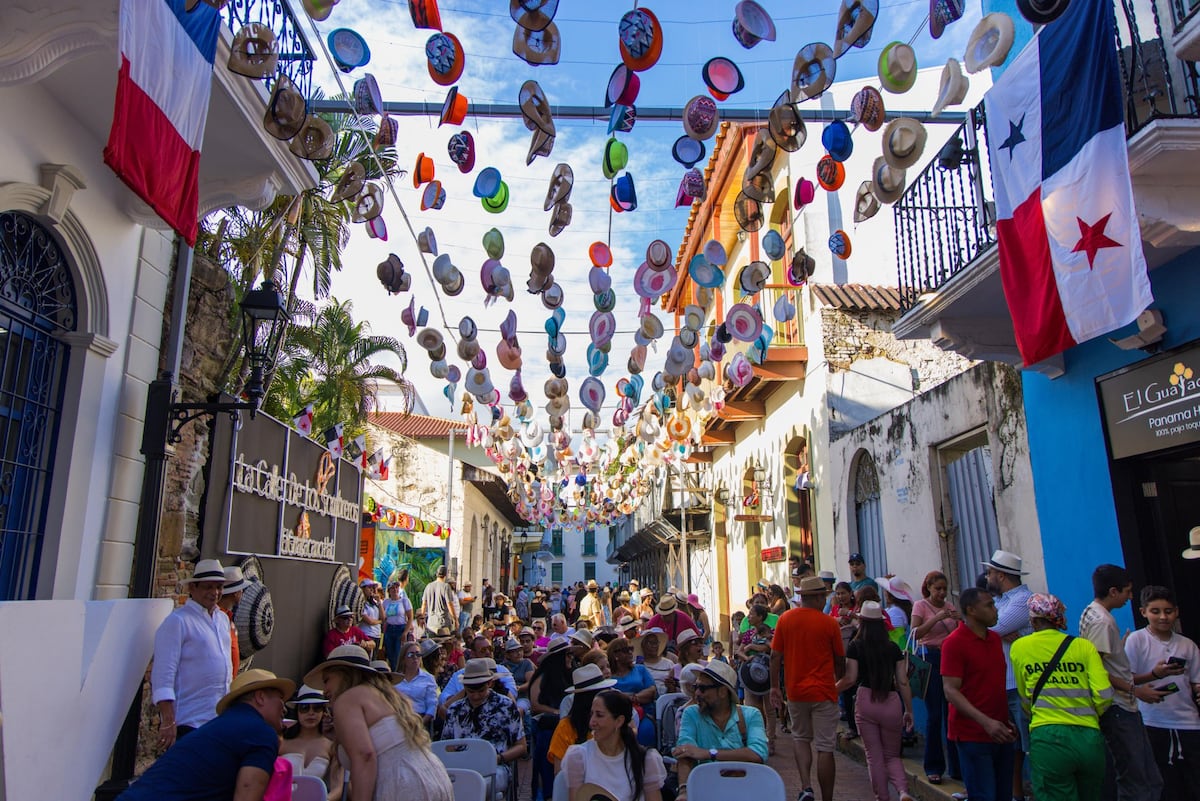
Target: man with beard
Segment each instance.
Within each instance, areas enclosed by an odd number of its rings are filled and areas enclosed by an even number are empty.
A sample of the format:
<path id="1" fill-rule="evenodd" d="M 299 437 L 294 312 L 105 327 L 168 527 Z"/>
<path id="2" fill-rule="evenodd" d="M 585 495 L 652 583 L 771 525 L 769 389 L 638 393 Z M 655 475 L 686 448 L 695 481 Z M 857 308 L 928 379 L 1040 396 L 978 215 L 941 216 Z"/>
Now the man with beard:
<path id="1" fill-rule="evenodd" d="M 688 775 L 698 763 L 713 761 L 733 761 L 765 764 L 768 756 L 768 742 L 762 714 L 754 707 L 737 704 L 737 675 L 733 668 L 721 662 L 712 662 L 700 670 L 693 685 L 695 703 L 684 708 L 678 744 L 671 753 L 678 759 L 679 798 L 686 798 Z"/>

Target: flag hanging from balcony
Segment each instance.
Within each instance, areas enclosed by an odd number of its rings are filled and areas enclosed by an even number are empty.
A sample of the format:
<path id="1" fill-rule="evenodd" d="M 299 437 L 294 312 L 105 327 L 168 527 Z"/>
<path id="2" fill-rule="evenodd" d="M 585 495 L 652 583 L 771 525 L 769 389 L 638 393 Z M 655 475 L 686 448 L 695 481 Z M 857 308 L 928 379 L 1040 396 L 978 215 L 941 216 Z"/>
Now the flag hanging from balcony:
<path id="1" fill-rule="evenodd" d="M 1134 205 L 1128 159 L 1112 0 L 1074 0 L 1063 16 L 1045 26 L 1006 70 L 985 97 L 989 154 L 996 197 L 998 249 L 1002 281 L 1020 352 L 1026 367 L 1131 322 L 1153 301 Z"/>
<path id="2" fill-rule="evenodd" d="M 198 181 L 200 154 L 211 91 L 214 58 L 221 22 L 217 9 L 206 3 L 198 3 L 192 11 L 185 11 L 185 0 L 121 0 L 119 19 L 120 62 L 113 121 L 103 159 L 121 179 L 191 246 L 195 243 L 198 226 Z"/>

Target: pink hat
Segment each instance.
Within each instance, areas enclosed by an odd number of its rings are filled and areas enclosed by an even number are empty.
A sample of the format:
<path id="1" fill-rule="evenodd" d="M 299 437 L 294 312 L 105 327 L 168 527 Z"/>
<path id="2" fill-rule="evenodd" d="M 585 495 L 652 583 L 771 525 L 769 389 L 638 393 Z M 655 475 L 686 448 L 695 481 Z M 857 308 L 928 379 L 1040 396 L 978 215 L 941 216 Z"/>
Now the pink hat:
<path id="1" fill-rule="evenodd" d="M 697 595 L 693 593 L 687 596 L 687 601 L 688 605 L 698 610 L 704 611 L 704 608 L 701 604 Z"/>

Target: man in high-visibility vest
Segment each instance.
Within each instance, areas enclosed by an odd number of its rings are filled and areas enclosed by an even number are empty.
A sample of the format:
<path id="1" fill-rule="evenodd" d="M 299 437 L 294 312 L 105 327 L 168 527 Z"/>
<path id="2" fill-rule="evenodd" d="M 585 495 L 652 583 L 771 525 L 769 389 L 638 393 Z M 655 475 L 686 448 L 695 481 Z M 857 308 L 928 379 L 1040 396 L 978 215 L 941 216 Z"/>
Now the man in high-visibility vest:
<path id="1" fill-rule="evenodd" d="M 1030 713 L 1030 755 L 1035 795 L 1039 801 L 1092 801 L 1101 797 L 1105 773 L 1105 744 L 1099 726 L 1099 717 L 1112 703 L 1113 691 L 1106 669 L 1094 645 L 1084 638 L 1072 638 L 1039 690 L 1038 685 L 1043 673 L 1059 654 L 1065 638 L 1065 606 L 1052 594 L 1033 594 L 1028 602 L 1033 633 L 1015 641 L 1010 651 L 1019 694 Z"/>

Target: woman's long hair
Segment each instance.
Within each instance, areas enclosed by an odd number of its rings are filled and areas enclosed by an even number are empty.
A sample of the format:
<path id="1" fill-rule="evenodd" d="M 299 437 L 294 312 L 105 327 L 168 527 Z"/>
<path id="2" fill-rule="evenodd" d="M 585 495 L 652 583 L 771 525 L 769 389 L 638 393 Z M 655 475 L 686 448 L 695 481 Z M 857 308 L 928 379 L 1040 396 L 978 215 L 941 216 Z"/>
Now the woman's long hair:
<path id="1" fill-rule="evenodd" d="M 552 654 L 548 654 L 542 658 L 531 680 L 531 684 L 540 678 L 541 680 L 537 702 L 545 706 L 558 707 L 562 702 L 567 690 L 571 685 L 570 672 L 567 668 L 567 660 L 570 655 L 569 649 Z"/>
<path id="2" fill-rule="evenodd" d="M 859 643 L 859 665 L 858 682 L 860 686 L 868 687 L 871 691 L 873 700 L 878 703 L 884 702 L 888 694 L 895 689 L 895 646 L 888 636 L 885 624 L 882 620 L 860 618 L 858 631 L 854 639 Z"/>
<path id="3" fill-rule="evenodd" d="M 343 676 L 345 689 L 361 685 L 368 685 L 377 691 L 392 709 L 403 733 L 410 746 L 429 750 L 431 741 L 429 735 L 420 716 L 415 713 L 407 696 L 399 693 L 385 677 L 377 672 L 351 668 L 329 667 L 325 670 L 338 670 Z"/>
<path id="4" fill-rule="evenodd" d="M 775 600 L 782 601 L 785 610 L 790 609 L 791 605 L 787 595 L 782 586 L 773 583 L 769 588 L 769 597 Z"/>
<path id="5" fill-rule="evenodd" d="M 576 733 L 576 745 L 586 742 L 589 732 L 589 726 L 592 703 L 599 691 L 593 690 L 574 694 L 571 708 L 569 714 L 569 719 Z"/>
<path id="6" fill-rule="evenodd" d="M 600 699 L 611 716 L 615 718 L 624 718 L 624 722 L 619 727 L 618 731 L 625 753 L 624 757 L 627 776 L 631 779 L 632 796 L 635 800 L 643 794 L 644 766 L 646 750 L 638 743 L 636 734 L 630 724 L 633 718 L 633 705 L 625 694 L 617 690 L 610 689 L 597 692 L 596 698 Z"/>

